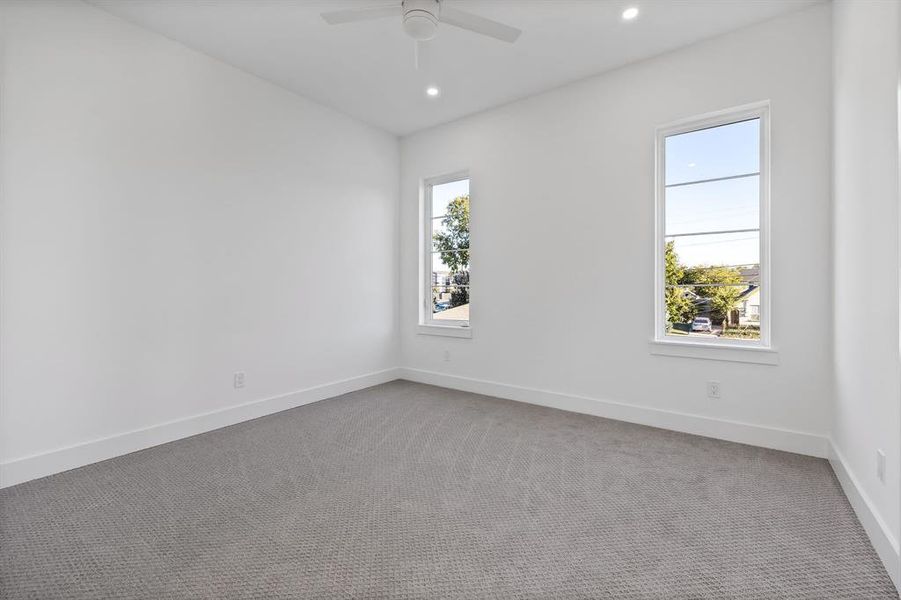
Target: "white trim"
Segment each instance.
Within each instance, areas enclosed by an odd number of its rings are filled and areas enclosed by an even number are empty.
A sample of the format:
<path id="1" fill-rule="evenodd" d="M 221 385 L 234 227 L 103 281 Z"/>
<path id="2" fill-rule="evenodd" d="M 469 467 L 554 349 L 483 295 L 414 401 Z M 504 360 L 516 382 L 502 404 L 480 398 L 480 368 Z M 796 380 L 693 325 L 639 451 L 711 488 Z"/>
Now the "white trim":
<path id="1" fill-rule="evenodd" d="M 669 338 L 665 340 L 653 340 L 649 342 L 650 353 L 655 355 L 748 363 L 767 365 L 779 365 L 779 356 L 775 349 L 756 346 L 742 346 L 735 344 L 730 344 L 673 340 Z"/>
<path id="2" fill-rule="evenodd" d="M 163 423 L 33 455 L 13 459 L 0 464 L 0 488 L 9 486 L 82 466 L 245 421 L 398 379 L 398 369 L 391 368 L 300 390 L 277 396 L 262 399 Z"/>
<path id="3" fill-rule="evenodd" d="M 472 331 L 470 327 L 457 325 L 439 325 L 435 324 L 425 325 L 421 324 L 417 326 L 417 334 L 463 338 L 472 338 Z"/>
<path id="4" fill-rule="evenodd" d="M 901 554 L 899 552 L 899 542 L 883 519 L 849 467 L 847 462 L 833 441 L 829 440 L 830 453 L 829 461 L 842 488 L 871 542 L 897 589 L 901 592 Z"/>
<path id="5" fill-rule="evenodd" d="M 655 226 L 654 249 L 654 327 L 652 337 L 656 342 L 664 343 L 672 340 L 672 336 L 667 336 L 665 330 L 664 280 L 665 276 L 665 177 L 665 137 L 705 129 L 756 118 L 760 120 L 760 149 L 759 182 L 760 196 L 759 219 L 759 261 L 760 317 L 761 329 L 759 343 L 739 340 L 717 339 L 716 345 L 746 347 L 750 345 L 767 350 L 773 346 L 771 329 L 772 317 L 771 294 L 772 267 L 770 245 L 771 162 L 770 101 L 766 100 L 677 121 L 658 127 L 655 132 L 655 187 L 654 204 Z M 731 360 L 717 357 L 711 354 L 713 360 Z M 694 358 L 709 358 L 699 355 Z"/>
<path id="6" fill-rule="evenodd" d="M 562 393 L 418 369 L 401 367 L 398 376 L 402 379 L 544 406 L 707 437 L 823 458 L 829 457 L 828 440 L 825 436 L 812 433 L 751 424 L 588 397 Z"/>
<path id="7" fill-rule="evenodd" d="M 470 321 L 458 320 L 433 320 L 431 301 L 432 287 L 431 283 L 433 252 L 431 233 L 432 222 L 434 218 L 432 214 L 432 190 L 434 186 L 468 179 L 470 190 L 470 198 L 472 197 L 471 180 L 468 170 L 459 170 L 452 173 L 423 179 L 420 186 L 420 223 L 421 273 L 419 311 L 418 327 L 437 327 L 442 328 L 436 332 L 424 331 L 420 329 L 420 333 L 435 335 L 446 335 L 456 337 L 471 337 L 471 335 L 459 335 L 445 331 L 450 327 L 462 328 L 471 326 L 471 313 Z M 470 285 L 464 286 L 471 290 L 472 276 L 472 271 L 470 267 Z M 470 311 L 472 310 L 470 290 Z"/>

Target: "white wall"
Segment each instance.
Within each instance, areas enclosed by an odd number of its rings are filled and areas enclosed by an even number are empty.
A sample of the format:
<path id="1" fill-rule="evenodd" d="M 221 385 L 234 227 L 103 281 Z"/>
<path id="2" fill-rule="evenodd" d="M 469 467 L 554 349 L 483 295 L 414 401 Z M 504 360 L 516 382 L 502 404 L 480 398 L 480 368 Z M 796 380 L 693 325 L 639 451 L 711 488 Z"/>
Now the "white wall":
<path id="1" fill-rule="evenodd" d="M 673 426 L 688 422 L 681 416 L 642 415 L 628 407 L 640 406 L 763 427 L 730 437 L 785 447 L 784 429 L 812 434 L 821 443 L 829 428 L 832 359 L 830 259 L 831 7 L 825 4 L 402 139 L 401 149 L 401 192 L 402 278 L 401 299 L 402 363 L 414 377 L 417 369 L 578 396 L 579 406 L 590 407 L 590 399 L 619 402 L 605 413 Z M 654 127 L 679 119 L 766 99 L 772 102 L 773 339 L 781 360 L 778 367 L 650 355 L 648 342 L 653 328 Z M 421 335 L 416 333 L 418 286 L 418 180 L 468 167 L 472 178 L 472 340 Z M 741 426 L 720 423 L 693 429 L 723 436 Z M 707 400 L 706 380 L 720 380 L 723 399 Z M 466 381 L 418 374 L 421 379 L 467 386 Z M 514 397 L 539 397 L 526 390 L 507 388 Z"/>
<path id="2" fill-rule="evenodd" d="M 897 2 L 839 1 L 834 6 L 834 83 L 835 105 L 834 140 L 834 258 L 835 265 L 834 366 L 836 388 L 832 432 L 834 445 L 874 511 L 897 542 L 899 531 L 899 487 L 901 376 L 899 361 L 899 166 L 898 92 L 901 73 L 901 11 Z M 887 457 L 887 480 L 884 484 L 876 478 L 876 449 L 883 449 Z"/>
<path id="3" fill-rule="evenodd" d="M 396 364 L 397 139 L 82 3 L 62 0 L 1 4 L 3 58 L 0 76 L 0 271 L 2 275 L 2 386 L 0 390 L 0 459 L 15 480 L 41 473 L 14 471 L 20 458 L 389 368 Z M 246 389 L 233 390 L 232 374 L 246 371 Z M 135 449 L 127 443 L 107 448 L 106 454 Z M 192 433 L 191 427 L 170 431 L 170 437 Z M 74 465 L 63 461 L 44 470 Z M 88 452 L 86 462 L 104 455 Z"/>

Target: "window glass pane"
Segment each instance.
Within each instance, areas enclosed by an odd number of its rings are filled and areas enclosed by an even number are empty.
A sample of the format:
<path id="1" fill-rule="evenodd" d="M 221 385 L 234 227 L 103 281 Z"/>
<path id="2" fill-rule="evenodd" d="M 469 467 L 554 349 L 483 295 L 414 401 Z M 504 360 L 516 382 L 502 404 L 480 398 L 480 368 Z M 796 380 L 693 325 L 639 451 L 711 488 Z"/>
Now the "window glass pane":
<path id="1" fill-rule="evenodd" d="M 436 253 L 432 255 L 433 266 L 431 274 L 432 305 L 433 319 L 442 320 L 469 320 L 469 292 L 470 276 L 467 263 L 462 263 L 461 254 L 468 260 L 468 252 L 462 253 Z M 453 263 L 456 259 L 456 268 L 452 268 L 445 261 Z"/>
<path id="2" fill-rule="evenodd" d="M 429 234 L 430 270 L 429 293 L 431 297 L 430 318 L 437 321 L 469 321 L 469 263 L 470 259 L 469 240 L 470 207 L 469 202 L 469 180 L 465 179 L 431 187 L 431 220 L 427 224 Z"/>
<path id="3" fill-rule="evenodd" d="M 449 273 L 469 270 L 469 250 L 455 252 L 437 252 L 432 254 L 432 271 Z"/>
<path id="4" fill-rule="evenodd" d="M 666 137 L 665 142 L 664 243 L 664 316 L 666 336 L 760 340 L 760 175 L 760 118 Z"/>
<path id="5" fill-rule="evenodd" d="M 667 313 L 666 332 L 667 336 L 760 340 L 760 286 L 752 283 L 724 284 L 708 283 L 695 286 L 690 285 L 668 286 L 665 291 L 665 301 Z M 708 277 L 706 281 L 717 281 L 720 277 Z"/>
<path id="6" fill-rule="evenodd" d="M 759 266 L 759 233 L 755 231 L 738 233 L 722 234 L 708 234 L 671 238 L 666 238 L 666 242 L 672 242 L 672 250 L 679 265 L 685 268 L 705 266 L 721 266 L 734 267 Z"/>
<path id="7" fill-rule="evenodd" d="M 468 206 L 464 204 L 461 209 L 446 217 L 432 220 L 432 251 L 442 251 L 465 250 L 469 248 L 470 239 L 469 230 Z"/>
<path id="8" fill-rule="evenodd" d="M 463 271 L 452 273 L 445 271 L 433 271 L 431 274 L 431 278 L 430 285 L 434 286 L 469 286 L 470 283 L 468 271 Z"/>
<path id="9" fill-rule="evenodd" d="M 469 179 L 456 181 L 432 186 L 431 190 L 432 202 L 432 217 L 441 217 L 447 214 L 447 206 L 455 199 L 461 197 L 469 198 Z"/>
<path id="10" fill-rule="evenodd" d="M 469 321 L 469 288 L 457 286 L 434 286 L 432 289 L 432 318 L 436 320 L 444 320 Z"/>
<path id="11" fill-rule="evenodd" d="M 666 137 L 665 142 L 665 184 L 668 185 L 759 172 L 759 118 L 746 121 Z"/>
<path id="12" fill-rule="evenodd" d="M 442 246 L 445 239 L 449 237 L 448 232 L 448 228 L 443 224 L 443 218 L 432 219 L 431 224 L 431 249 L 433 252 L 437 250 Z"/>
<path id="13" fill-rule="evenodd" d="M 745 229 L 755 229 L 759 227 L 759 176 L 696 184 L 665 189 L 665 199 L 666 235 Z"/>
<path id="14" fill-rule="evenodd" d="M 431 224 L 432 250 L 451 251 L 469 248 L 470 234 L 469 228 L 470 214 L 468 193 L 461 195 L 452 196 L 443 208 L 444 212 L 442 217 L 432 219 Z"/>

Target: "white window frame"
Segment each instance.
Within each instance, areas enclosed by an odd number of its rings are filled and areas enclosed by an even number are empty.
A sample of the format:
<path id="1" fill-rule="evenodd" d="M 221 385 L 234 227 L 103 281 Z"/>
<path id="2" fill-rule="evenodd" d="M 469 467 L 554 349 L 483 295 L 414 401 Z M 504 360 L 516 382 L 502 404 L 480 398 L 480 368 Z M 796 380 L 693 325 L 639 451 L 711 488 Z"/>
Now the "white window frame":
<path id="1" fill-rule="evenodd" d="M 432 306 L 432 229 L 433 213 L 432 190 L 434 186 L 469 179 L 470 199 L 472 199 L 472 180 L 467 170 L 460 170 L 444 175 L 423 179 L 421 183 L 420 226 L 420 295 L 419 333 L 430 335 L 442 335 L 451 337 L 470 338 L 472 334 L 471 322 L 472 318 L 472 270 L 470 266 L 470 321 L 459 320 L 433 319 Z M 470 246 L 470 256 L 472 256 L 472 251 Z"/>
<path id="2" fill-rule="evenodd" d="M 654 289 L 654 330 L 650 352 L 663 355 L 766 364 L 778 364 L 778 356 L 772 342 L 771 276 L 772 270 L 770 247 L 770 168 L 770 104 L 768 100 L 673 122 L 657 128 L 655 137 L 656 161 L 654 258 L 655 262 Z M 761 327 L 760 340 L 712 338 L 675 339 L 666 335 L 665 324 L 665 166 L 665 142 L 667 137 L 739 122 L 759 118 L 760 144 L 759 203 L 760 313 Z"/>

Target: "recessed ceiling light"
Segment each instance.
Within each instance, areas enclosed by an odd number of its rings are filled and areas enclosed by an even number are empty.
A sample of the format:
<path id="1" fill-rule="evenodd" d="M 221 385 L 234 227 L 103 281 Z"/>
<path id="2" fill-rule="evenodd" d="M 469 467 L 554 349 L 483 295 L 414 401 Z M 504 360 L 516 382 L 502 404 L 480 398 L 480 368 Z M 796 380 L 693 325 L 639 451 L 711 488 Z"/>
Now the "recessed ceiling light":
<path id="1" fill-rule="evenodd" d="M 630 7 L 625 9 L 622 13 L 622 19 L 627 21 L 635 19 L 638 16 L 639 12 L 638 8 L 634 7 Z"/>
<path id="2" fill-rule="evenodd" d="M 439 96 L 440 92 L 439 88 L 435 86 L 430 86 L 426 88 L 426 95 L 430 97 L 435 97 Z"/>

